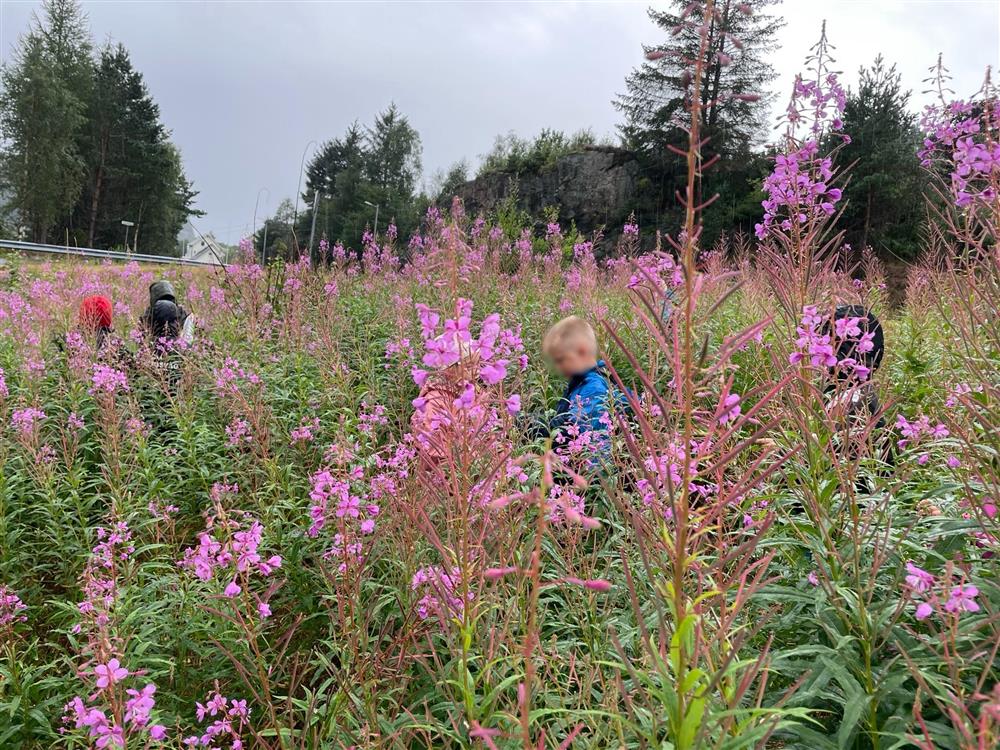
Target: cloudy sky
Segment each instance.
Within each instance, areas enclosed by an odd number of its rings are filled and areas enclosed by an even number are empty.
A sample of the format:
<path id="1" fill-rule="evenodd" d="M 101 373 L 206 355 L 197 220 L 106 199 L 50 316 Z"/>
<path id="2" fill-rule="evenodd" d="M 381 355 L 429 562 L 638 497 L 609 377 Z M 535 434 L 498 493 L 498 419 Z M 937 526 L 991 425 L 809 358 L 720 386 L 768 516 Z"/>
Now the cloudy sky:
<path id="1" fill-rule="evenodd" d="M 364 123 L 393 100 L 422 135 L 425 177 L 466 156 L 474 163 L 500 133 L 533 134 L 545 126 L 570 131 L 590 126 L 597 134 L 613 134 L 618 116 L 611 103 L 629 70 L 641 60 L 641 43 L 657 41 L 657 33 L 645 15 L 650 2 L 522 1 L 253 2 L 161 0 L 99 0 L 84 3 L 96 41 L 119 40 L 129 48 L 183 154 L 186 170 L 200 192 L 197 206 L 208 213 L 195 224 L 226 242 L 236 242 L 250 227 L 258 194 L 261 216 L 295 193 L 303 149 L 339 134 L 356 118 Z M 959 94 L 971 94 L 980 86 L 986 66 L 1000 62 L 1000 0 L 785 0 L 780 11 L 788 20 L 774 64 L 783 74 L 776 87 L 783 97 L 825 18 L 838 62 L 848 81 L 879 52 L 897 64 L 917 103 L 925 102 L 923 79 L 941 51 Z M 0 43 L 5 60 L 40 3 L 36 0 L 0 0 Z"/>

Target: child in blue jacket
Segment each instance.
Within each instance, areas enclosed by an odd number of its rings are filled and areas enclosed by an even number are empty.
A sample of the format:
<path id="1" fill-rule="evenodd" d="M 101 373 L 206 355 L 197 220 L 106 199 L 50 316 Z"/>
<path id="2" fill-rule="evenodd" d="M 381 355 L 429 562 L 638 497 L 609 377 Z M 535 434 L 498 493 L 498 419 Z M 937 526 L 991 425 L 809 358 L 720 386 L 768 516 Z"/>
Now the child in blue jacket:
<path id="1" fill-rule="evenodd" d="M 612 419 L 610 413 L 612 408 L 620 411 L 627 408 L 627 400 L 622 392 L 613 386 L 606 371 L 604 362 L 598 358 L 598 346 L 595 332 L 588 322 L 576 316 L 570 316 L 556 323 L 545 336 L 542 350 L 552 361 L 557 371 L 568 379 L 564 393 L 557 405 L 556 412 L 549 424 L 549 431 L 557 443 L 587 432 L 595 433 L 596 440 L 590 442 L 598 448 L 598 458 L 607 460 L 610 447 L 608 433 Z"/>

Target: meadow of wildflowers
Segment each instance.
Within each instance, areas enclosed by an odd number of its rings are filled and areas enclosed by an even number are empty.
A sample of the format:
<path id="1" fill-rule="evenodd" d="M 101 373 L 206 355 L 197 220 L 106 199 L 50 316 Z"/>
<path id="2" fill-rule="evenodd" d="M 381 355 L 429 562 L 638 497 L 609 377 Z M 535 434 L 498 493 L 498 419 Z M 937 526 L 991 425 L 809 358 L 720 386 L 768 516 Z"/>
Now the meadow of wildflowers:
<path id="1" fill-rule="evenodd" d="M 749 748 L 995 748 L 1000 742 L 1000 514 L 1000 197 L 1000 108 L 990 89 L 971 101 L 945 101 L 925 113 L 925 166 L 942 177 L 934 231 L 900 301 L 889 299 L 879 262 L 868 252 L 856 266 L 828 227 L 841 196 L 835 141 L 844 97 L 821 44 L 795 89 L 783 150 L 769 179 L 757 237 L 700 247 L 698 96 L 692 96 L 686 226 L 642 250 L 636 225 L 625 225 L 613 258 L 598 262 L 590 239 L 553 222 L 542 239 L 462 212 L 430 210 L 421 232 L 403 243 L 391 228 L 356 252 L 322 242 L 318 257 L 257 266 L 249 243 L 242 261 L 218 272 L 187 269 L 167 273 L 198 322 L 195 343 L 150 348 L 136 325 L 155 271 L 135 265 L 13 262 L 0 270 L 0 747 L 49 748 Z M 609 414 L 606 433 L 568 431 L 555 443 L 529 438 L 525 420 L 553 408 L 562 388 L 538 353 L 546 327 L 570 312 L 595 322 L 612 375 L 630 404 Z M 98 350 L 76 327 L 76 307 L 90 293 L 114 300 L 115 334 Z M 878 316 L 885 330 L 885 361 L 875 370 L 861 357 L 875 346 L 861 316 L 832 317 L 837 305 L 855 305 Z M 420 393 L 438 381 L 454 396 L 430 405 Z M 856 404 L 877 394 L 875 411 L 859 416 Z"/>

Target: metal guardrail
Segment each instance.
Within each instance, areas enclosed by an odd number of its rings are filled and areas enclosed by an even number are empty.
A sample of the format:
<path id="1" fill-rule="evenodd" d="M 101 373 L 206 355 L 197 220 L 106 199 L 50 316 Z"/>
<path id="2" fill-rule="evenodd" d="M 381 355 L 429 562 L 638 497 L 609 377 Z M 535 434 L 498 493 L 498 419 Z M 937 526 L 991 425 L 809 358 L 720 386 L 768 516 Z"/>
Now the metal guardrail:
<path id="1" fill-rule="evenodd" d="M 121 261 L 127 262 L 132 261 L 144 263 L 155 263 L 213 267 L 224 265 L 221 260 L 198 260 L 164 256 L 129 253 L 89 248 L 83 248 L 53 245 L 13 240 L 0 239 L 0 249 L 10 249 L 24 252 L 39 253 Z"/>

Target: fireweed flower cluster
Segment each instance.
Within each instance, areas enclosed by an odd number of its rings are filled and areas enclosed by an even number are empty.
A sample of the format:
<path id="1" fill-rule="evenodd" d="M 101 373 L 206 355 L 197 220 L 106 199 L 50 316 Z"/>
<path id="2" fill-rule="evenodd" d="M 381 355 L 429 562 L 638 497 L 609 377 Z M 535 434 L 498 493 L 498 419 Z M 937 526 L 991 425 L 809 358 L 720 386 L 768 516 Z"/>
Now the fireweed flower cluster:
<path id="1" fill-rule="evenodd" d="M 905 564 L 907 573 L 905 580 L 910 596 L 916 601 L 915 616 L 917 620 L 924 620 L 936 612 L 942 616 L 953 616 L 958 617 L 965 613 L 975 613 L 981 609 L 977 599 L 979 592 L 977 587 L 968 583 L 963 579 L 957 580 L 949 573 L 939 580 L 933 575 L 915 565 L 911 560 Z"/>
<path id="2" fill-rule="evenodd" d="M 206 530 L 198 534 L 198 546 L 184 550 L 182 559 L 178 564 L 183 568 L 189 570 L 201 581 L 227 580 L 222 596 L 233 599 L 243 594 L 250 595 L 249 589 L 255 575 L 266 578 L 282 566 L 282 558 L 276 554 L 265 558 L 259 550 L 263 540 L 264 528 L 260 521 L 244 515 L 243 523 L 225 514 L 217 501 L 215 515 L 209 518 Z M 254 595 L 258 614 L 262 620 L 270 616 L 271 611 L 265 595 Z"/>
<path id="3" fill-rule="evenodd" d="M 45 412 L 39 409 L 31 407 L 14 410 L 11 414 L 11 425 L 24 437 L 30 437 L 36 434 L 38 426 L 46 417 Z"/>
<path id="4" fill-rule="evenodd" d="M 113 610 L 119 595 L 119 579 L 122 567 L 128 563 L 135 549 L 131 531 L 126 522 L 119 522 L 108 528 L 100 527 L 96 530 L 97 542 L 90 555 L 81 580 L 81 587 L 85 598 L 77 605 L 83 620 L 72 628 L 74 633 L 86 632 L 93 643 L 109 641 L 107 629 L 112 621 Z"/>
<path id="5" fill-rule="evenodd" d="M 337 529 L 332 540 L 332 545 L 325 554 L 326 559 L 338 560 L 338 571 L 343 575 L 354 565 L 362 563 L 364 559 L 362 537 L 373 535 L 380 510 L 379 504 L 366 502 L 362 496 L 352 492 L 350 482 L 338 479 L 326 469 L 312 476 L 313 488 L 310 496 L 313 502 L 310 512 L 312 523 L 308 530 L 309 536 L 316 537 L 329 523 Z M 351 473 L 357 480 L 364 476 L 359 467 Z"/>
<path id="6" fill-rule="evenodd" d="M 549 523 L 559 526 L 569 523 L 578 525 L 584 517 L 585 509 L 584 497 L 571 486 L 553 485 L 546 500 L 547 519 Z"/>
<path id="7" fill-rule="evenodd" d="M 348 466 L 329 466 L 315 473 L 312 479 L 309 537 L 318 537 L 325 529 L 332 533 L 329 547 L 324 554 L 324 558 L 337 563 L 337 571 L 342 575 L 361 566 L 366 558 L 365 548 L 375 537 L 377 521 L 383 504 L 397 499 L 410 472 L 415 455 L 414 449 L 404 442 L 390 445 L 376 453 L 370 460 Z M 339 449 L 327 451 L 327 464 L 348 464 L 355 458 L 354 453 Z"/>
<path id="8" fill-rule="evenodd" d="M 803 308 L 800 324 L 796 330 L 798 338 L 795 343 L 795 349 L 789 356 L 789 364 L 796 365 L 807 361 L 813 368 L 835 369 L 842 374 L 850 374 L 862 381 L 867 380 L 871 373 L 870 369 L 861 361 L 853 357 L 838 358 L 839 346 L 846 341 L 854 342 L 852 349 L 858 354 L 866 354 L 874 349 L 874 332 L 862 332 L 861 328 L 862 318 L 843 318 L 835 320 L 831 326 L 831 317 L 821 314 L 816 305 L 808 305 Z"/>
<path id="9" fill-rule="evenodd" d="M 92 385 L 89 392 L 93 395 L 103 394 L 112 395 L 117 392 L 128 391 L 129 387 L 126 375 L 121 371 L 102 363 L 95 363 L 93 367 L 93 374 L 91 379 Z"/>
<path id="10" fill-rule="evenodd" d="M 628 281 L 628 289 L 646 288 L 652 285 L 661 294 L 680 287 L 684 282 L 683 270 L 676 262 L 672 255 L 663 252 L 645 254 L 634 259 L 631 266 L 634 270 Z"/>
<path id="11" fill-rule="evenodd" d="M 984 91 L 981 100 L 959 100 L 928 105 L 921 116 L 920 125 L 924 135 L 923 147 L 919 153 L 922 165 L 928 168 L 942 168 L 949 172 L 952 198 L 957 207 L 966 208 L 978 203 L 991 204 L 997 200 L 996 184 L 1000 174 L 1000 142 L 996 139 L 1000 130 L 1000 105 L 992 91 Z"/>
<path id="12" fill-rule="evenodd" d="M 215 380 L 215 386 L 221 395 L 231 395 L 239 392 L 241 384 L 256 386 L 261 384 L 260 378 L 254 373 L 244 369 L 237 360 L 231 357 L 227 357 L 222 366 L 213 370 L 213 376 Z"/>
<path id="13" fill-rule="evenodd" d="M 240 417 L 235 417 L 226 428 L 227 442 L 232 447 L 236 447 L 253 442 L 253 436 L 251 427 L 248 421 Z"/>
<path id="14" fill-rule="evenodd" d="M 12 637 L 15 626 L 19 623 L 27 622 L 26 607 L 18 595 L 5 585 L 0 585 L 0 642 L 8 640 Z"/>
<path id="15" fill-rule="evenodd" d="M 508 367 L 515 361 L 522 371 L 527 368 L 527 362 L 519 328 L 501 329 L 499 313 L 489 315 L 481 322 L 479 336 L 474 338 L 471 332 L 473 302 L 460 298 L 456 304 L 456 317 L 443 320 L 440 314 L 423 304 L 416 304 L 425 353 L 422 359 L 423 366 L 437 370 L 443 370 L 475 356 L 478 379 L 487 385 L 496 385 L 508 376 Z M 415 367 L 412 372 L 413 378 L 418 386 L 423 386 L 429 373 L 425 370 Z"/>
<path id="16" fill-rule="evenodd" d="M 417 614 L 423 621 L 434 616 L 443 622 L 448 619 L 461 617 L 467 604 L 475 600 L 475 592 L 470 590 L 463 594 L 462 573 L 459 567 L 447 569 L 442 566 L 430 566 L 419 569 L 413 576 L 411 582 L 411 589 L 422 594 L 417 604 Z"/>
<path id="17" fill-rule="evenodd" d="M 290 432 L 290 443 L 294 445 L 311 443 L 315 438 L 316 433 L 320 427 L 320 422 L 319 418 L 314 418 L 310 420 L 302 418 L 298 427 L 294 429 Z"/>
<path id="18" fill-rule="evenodd" d="M 376 404 L 370 405 L 366 400 L 362 400 L 358 416 L 358 428 L 361 433 L 369 437 L 374 437 L 379 427 L 388 425 L 389 421 L 386 415 L 386 408 L 381 404 Z"/>
<path id="19" fill-rule="evenodd" d="M 124 521 L 108 527 L 97 528 L 97 542 L 90 555 L 81 580 L 84 597 L 77 607 L 83 619 L 73 629 L 73 633 L 85 635 L 84 655 L 89 656 L 88 666 L 80 671 L 81 679 L 94 690 L 87 699 L 76 696 L 65 707 L 64 723 L 78 731 L 84 731 L 95 748 L 123 748 L 138 741 L 146 744 L 157 743 L 166 737 L 166 727 L 152 722 L 156 688 L 152 682 L 140 687 L 127 687 L 128 679 L 136 675 L 123 665 L 121 655 L 116 649 L 114 610 L 119 596 L 124 569 L 135 550 L 130 529 Z"/>
<path id="20" fill-rule="evenodd" d="M 916 418 L 911 422 L 903 414 L 897 416 L 896 426 L 902 437 L 898 440 L 897 444 L 900 449 L 914 446 L 926 440 L 939 440 L 949 437 L 950 433 L 947 427 L 942 423 L 932 424 L 929 417 L 922 415 Z"/>
<path id="21" fill-rule="evenodd" d="M 911 421 L 901 414 L 897 416 L 895 426 L 900 435 L 897 444 L 899 449 L 911 449 L 924 448 L 923 452 L 919 453 L 916 460 L 917 464 L 922 466 L 929 463 L 932 454 L 928 451 L 934 443 L 938 443 L 950 436 L 950 432 L 946 425 L 940 422 L 933 423 L 927 415 L 921 415 Z M 958 469 L 961 465 L 960 459 L 953 455 L 947 455 L 944 460 L 949 469 Z"/>
<path id="22" fill-rule="evenodd" d="M 948 396 L 945 401 L 945 407 L 952 408 L 961 405 L 964 397 L 974 393 L 982 393 L 984 389 L 982 385 L 971 385 L 968 383 L 959 383 L 948 388 Z"/>
<path id="23" fill-rule="evenodd" d="M 636 482 L 636 489 L 643 504 L 647 507 L 658 508 L 666 521 L 670 520 L 673 514 L 670 505 L 671 493 L 676 491 L 681 486 L 685 463 L 687 463 L 689 480 L 693 480 L 697 474 L 696 459 L 694 455 L 697 451 L 692 449 L 691 456 L 686 456 L 682 439 L 669 442 L 661 454 L 647 457 L 643 462 L 644 471 Z"/>
<path id="24" fill-rule="evenodd" d="M 95 748 L 125 748 L 128 744 L 135 745 L 137 741 L 157 744 L 166 739 L 167 729 L 161 724 L 151 723 L 151 715 L 155 707 L 156 684 L 148 683 L 140 689 L 126 688 L 124 704 L 121 700 L 121 688 L 115 685 L 130 676 L 128 670 L 121 668 L 117 659 L 111 659 L 108 664 L 98 664 L 95 668 L 97 693 L 91 699 L 103 700 L 104 707 L 89 705 L 79 696 L 74 697 L 65 707 L 64 722 L 77 730 L 85 730 Z M 123 714 L 119 717 L 116 713 L 116 709 Z"/>
<path id="25" fill-rule="evenodd" d="M 200 733 L 186 737 L 183 741 L 184 746 L 214 749 L 229 748 L 233 750 L 243 750 L 250 746 L 245 744 L 244 737 L 248 730 L 250 710 L 245 700 L 230 699 L 215 691 L 206 698 L 204 704 L 196 701 L 196 717 L 199 722 L 211 721 Z"/>
<path id="26" fill-rule="evenodd" d="M 842 190 L 830 185 L 834 175 L 831 156 L 820 154 L 820 145 L 826 134 L 839 132 L 843 127 L 842 117 L 846 103 L 846 93 L 834 72 L 829 71 L 830 59 L 824 30 L 820 41 L 814 48 L 812 77 L 809 81 L 798 75 L 795 79 L 792 96 L 785 114 L 787 125 L 785 152 L 776 155 L 774 172 L 765 179 L 763 187 L 767 196 L 762 203 L 764 214 L 762 222 L 755 225 L 755 235 L 763 241 L 771 232 L 790 233 L 793 228 L 833 215 L 842 196 Z M 804 128 L 805 135 L 799 138 L 799 128 Z M 840 136 L 846 143 L 848 136 Z"/>

